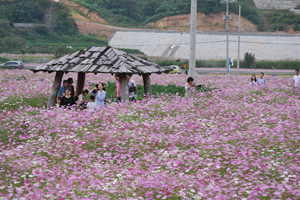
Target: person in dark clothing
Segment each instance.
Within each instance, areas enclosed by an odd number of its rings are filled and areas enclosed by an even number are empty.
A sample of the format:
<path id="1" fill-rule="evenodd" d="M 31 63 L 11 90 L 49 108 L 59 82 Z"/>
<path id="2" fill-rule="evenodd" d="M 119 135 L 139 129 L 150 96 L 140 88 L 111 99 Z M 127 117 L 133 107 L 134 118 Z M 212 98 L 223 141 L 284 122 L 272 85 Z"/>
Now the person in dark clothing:
<path id="1" fill-rule="evenodd" d="M 73 79 L 72 78 L 68 78 L 69 87 L 71 91 L 71 96 L 75 96 L 74 86 L 72 85 L 73 83 Z"/>
<path id="2" fill-rule="evenodd" d="M 72 106 L 76 104 L 75 102 L 75 98 L 72 96 L 71 95 L 71 90 L 70 88 L 66 88 L 65 91 L 66 95 L 62 98 L 61 103 L 61 105 L 65 107 Z"/>

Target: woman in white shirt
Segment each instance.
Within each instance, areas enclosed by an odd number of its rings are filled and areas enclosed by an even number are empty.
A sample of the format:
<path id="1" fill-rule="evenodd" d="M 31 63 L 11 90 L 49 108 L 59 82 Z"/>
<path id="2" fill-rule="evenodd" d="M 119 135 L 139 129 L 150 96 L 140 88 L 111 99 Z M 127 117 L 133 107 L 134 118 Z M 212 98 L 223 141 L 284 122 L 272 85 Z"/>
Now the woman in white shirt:
<path id="1" fill-rule="evenodd" d="M 190 77 L 187 79 L 187 83 L 185 85 L 186 95 L 184 95 L 188 98 L 189 98 L 193 97 L 195 93 L 197 90 L 197 86 L 193 83 L 194 79 L 191 77 Z"/>
<path id="2" fill-rule="evenodd" d="M 300 85 L 300 80 L 299 69 L 296 69 L 295 72 L 296 75 L 293 77 L 293 86 L 294 88 L 298 88 Z"/>
<path id="3" fill-rule="evenodd" d="M 95 103 L 96 107 L 104 107 L 105 105 L 106 94 L 105 90 L 104 83 L 99 83 L 99 85 L 98 83 L 94 89 L 90 91 L 90 94 L 95 96 Z"/>
<path id="4" fill-rule="evenodd" d="M 257 82 L 256 76 L 254 75 L 251 76 L 250 84 L 248 85 L 252 86 L 256 86 Z"/>
<path id="5" fill-rule="evenodd" d="M 78 99 L 77 103 L 78 107 L 82 108 L 86 108 L 86 106 L 88 102 L 88 99 L 87 101 L 86 96 L 89 92 L 88 90 L 84 90 L 78 97 Z"/>

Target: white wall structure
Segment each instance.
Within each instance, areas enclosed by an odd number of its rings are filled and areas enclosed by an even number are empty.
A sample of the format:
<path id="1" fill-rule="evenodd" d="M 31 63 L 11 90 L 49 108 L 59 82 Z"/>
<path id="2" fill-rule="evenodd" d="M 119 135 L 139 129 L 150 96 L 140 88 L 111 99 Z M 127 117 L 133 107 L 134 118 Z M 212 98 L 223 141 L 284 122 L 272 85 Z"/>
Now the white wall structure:
<path id="1" fill-rule="evenodd" d="M 143 52 L 148 56 L 165 57 L 167 56 L 175 58 L 189 59 L 189 41 L 190 36 L 186 33 L 182 34 L 177 32 L 170 33 L 162 32 L 127 32 L 119 31 L 110 39 L 109 44 L 110 46 L 118 48 L 124 48 L 137 49 Z M 255 35 L 241 35 L 241 59 L 243 59 L 243 55 L 247 52 L 255 54 L 256 58 L 259 60 L 300 60 L 300 35 L 293 36 L 291 35 L 273 36 Z M 198 33 L 197 36 L 196 59 L 207 60 L 226 60 L 226 35 L 218 33 Z M 229 57 L 237 58 L 238 50 L 238 35 L 229 35 Z M 173 47 L 172 53 L 168 53 L 172 45 Z M 174 43 L 177 46 L 174 48 Z"/>
<path id="2" fill-rule="evenodd" d="M 289 10 L 294 8 L 298 5 L 300 5 L 300 0 L 253 0 L 257 8 L 262 9 L 268 9 L 285 10 Z"/>

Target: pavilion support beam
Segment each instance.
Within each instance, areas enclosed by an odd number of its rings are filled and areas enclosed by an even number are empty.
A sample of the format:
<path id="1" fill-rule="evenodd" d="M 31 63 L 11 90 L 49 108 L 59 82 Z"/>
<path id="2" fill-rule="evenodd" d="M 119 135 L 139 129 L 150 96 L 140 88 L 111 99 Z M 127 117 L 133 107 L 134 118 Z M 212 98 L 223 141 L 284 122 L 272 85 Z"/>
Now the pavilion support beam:
<path id="1" fill-rule="evenodd" d="M 61 86 L 61 82 L 63 77 L 64 72 L 58 71 L 57 73 L 56 71 L 55 79 L 53 85 L 53 86 L 48 99 L 47 108 L 49 108 L 53 106 L 54 106 L 54 105 L 56 101 L 56 99 L 58 95 L 59 90 Z"/>
<path id="2" fill-rule="evenodd" d="M 83 92 L 84 88 L 86 73 L 82 72 L 79 72 L 78 75 L 76 87 L 76 94 L 74 95 L 78 96 Z"/>
<path id="3" fill-rule="evenodd" d="M 121 95 L 121 100 L 125 102 L 129 100 L 128 87 L 127 79 L 126 78 L 126 74 L 118 74 L 120 75 L 119 78 L 120 83 Z"/>
<path id="4" fill-rule="evenodd" d="M 150 97 L 151 98 L 152 93 L 151 89 L 150 74 L 144 74 L 142 75 L 143 77 L 144 88 L 144 92 L 146 96 L 146 97 Z"/>

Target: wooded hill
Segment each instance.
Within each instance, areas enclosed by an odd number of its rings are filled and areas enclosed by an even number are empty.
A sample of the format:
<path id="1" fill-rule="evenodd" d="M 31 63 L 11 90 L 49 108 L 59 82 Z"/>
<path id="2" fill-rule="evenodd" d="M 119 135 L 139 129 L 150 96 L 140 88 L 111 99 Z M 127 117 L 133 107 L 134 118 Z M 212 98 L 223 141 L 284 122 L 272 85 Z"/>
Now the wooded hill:
<path id="1" fill-rule="evenodd" d="M 5 0 L 0 1 L 1 10 L 0 39 L 0 53 L 4 52 L 7 53 L 54 53 L 56 48 L 66 45 L 71 46 L 73 50 L 86 48 L 87 46 L 98 45 L 107 45 L 107 41 L 90 36 L 85 36 L 79 33 L 77 25 L 71 17 L 69 8 L 60 3 L 56 3 L 51 0 L 15 0 L 11 1 Z M 35 24 L 35 27 L 31 28 L 13 28 L 12 23 L 26 23 Z M 4 6 L 5 16 L 5 22 L 3 13 L 2 6 Z"/>
<path id="2" fill-rule="evenodd" d="M 161 19 L 165 17 L 190 13 L 190 4 L 191 0 L 68 0 L 86 7 L 91 12 L 97 13 L 101 17 L 111 24 L 126 27 L 144 27 L 149 23 Z M 238 3 L 230 4 L 229 11 L 238 14 L 238 6 L 241 5 L 243 9 L 242 16 L 250 21 L 257 26 L 257 29 L 261 31 L 283 31 L 289 28 L 293 28 L 296 31 L 300 31 L 300 16 L 288 11 L 266 11 L 258 10 L 252 0 L 238 0 Z M 206 14 L 217 12 L 225 12 L 226 8 L 225 4 L 220 3 L 220 0 L 198 0 L 198 12 Z"/>

